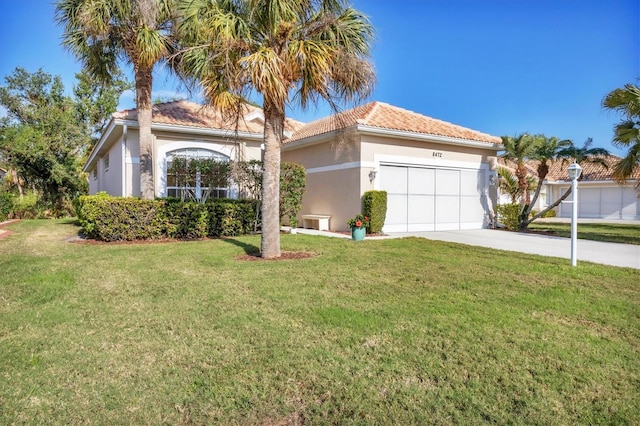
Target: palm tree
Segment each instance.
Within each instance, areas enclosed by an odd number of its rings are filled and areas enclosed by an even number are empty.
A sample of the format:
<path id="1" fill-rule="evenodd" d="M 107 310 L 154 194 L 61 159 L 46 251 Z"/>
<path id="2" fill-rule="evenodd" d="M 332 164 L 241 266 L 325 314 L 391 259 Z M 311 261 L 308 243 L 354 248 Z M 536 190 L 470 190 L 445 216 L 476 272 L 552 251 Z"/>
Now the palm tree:
<path id="1" fill-rule="evenodd" d="M 622 121 L 614 126 L 614 133 L 613 144 L 618 147 L 628 148 L 628 153 L 619 163 L 614 166 L 613 174 L 617 181 L 624 183 L 638 169 L 640 169 L 640 87 L 633 84 L 627 84 L 622 88 L 616 89 L 609 93 L 604 99 L 602 104 L 605 108 L 622 113 L 624 117 Z M 640 186 L 640 180 L 637 185 Z"/>
<path id="2" fill-rule="evenodd" d="M 520 192 L 524 196 L 520 202 L 523 204 L 521 214 L 530 202 L 527 179 L 527 170 L 524 162 L 531 157 L 534 153 L 539 139 L 526 133 L 524 133 L 514 137 L 504 136 L 502 138 L 505 153 L 501 156 L 506 159 L 514 161 L 516 165 L 515 175 L 518 181 Z"/>
<path id="3" fill-rule="evenodd" d="M 565 150 L 572 146 L 571 140 L 561 140 L 556 137 L 546 137 L 543 135 L 536 136 L 536 145 L 534 150 L 530 155 L 530 159 L 539 161 L 536 168 L 538 185 L 537 183 L 534 195 L 532 199 L 521 216 L 522 220 L 519 226 L 521 230 L 526 229 L 530 223 L 543 215 L 548 210 L 544 210 L 530 218 L 531 212 L 539 196 L 545 179 L 549 172 L 550 162 L 554 161 L 563 155 Z"/>
<path id="4" fill-rule="evenodd" d="M 596 164 L 600 165 L 606 169 L 610 168 L 604 158 L 610 154 L 605 148 L 591 147 L 593 140 L 592 138 L 588 138 L 585 142 L 582 147 L 578 147 L 572 142 L 566 147 L 562 149 L 558 152 L 558 156 L 563 159 L 562 162 L 562 166 L 570 162 L 575 162 L 582 166 L 585 164 Z M 584 175 L 580 175 L 579 181 L 583 179 Z"/>
<path id="5" fill-rule="evenodd" d="M 498 176 L 499 178 L 498 182 L 501 193 L 509 195 L 512 204 L 516 204 L 522 196 L 521 190 L 516 177 L 508 167 L 498 167 Z M 529 175 L 527 177 L 527 182 L 528 190 L 535 190 L 538 188 L 537 181 L 533 176 Z"/>
<path id="6" fill-rule="evenodd" d="M 63 45 L 78 57 L 90 74 L 106 84 L 110 83 L 119 72 L 120 61 L 132 64 L 134 72 L 139 130 L 140 158 L 140 187 L 142 199 L 154 199 L 151 122 L 152 118 L 152 74 L 154 66 L 172 51 L 171 33 L 172 11 L 171 5 L 173 0 L 58 0 L 56 7 L 56 22 L 64 26 Z"/>
<path id="7" fill-rule="evenodd" d="M 294 102 L 304 108 L 325 99 L 337 112 L 336 102 L 359 100 L 371 93 L 375 74 L 369 60 L 369 51 L 374 31 L 366 17 L 352 8 L 345 6 L 341 0 L 180 0 L 178 9 L 182 18 L 177 31 L 184 49 L 179 57 L 179 71 L 185 76 L 202 84 L 205 96 L 211 105 L 238 117 L 243 104 L 252 92 L 262 95 L 264 118 L 264 157 L 261 254 L 264 258 L 280 257 L 279 190 L 280 154 L 285 118 L 285 108 Z"/>

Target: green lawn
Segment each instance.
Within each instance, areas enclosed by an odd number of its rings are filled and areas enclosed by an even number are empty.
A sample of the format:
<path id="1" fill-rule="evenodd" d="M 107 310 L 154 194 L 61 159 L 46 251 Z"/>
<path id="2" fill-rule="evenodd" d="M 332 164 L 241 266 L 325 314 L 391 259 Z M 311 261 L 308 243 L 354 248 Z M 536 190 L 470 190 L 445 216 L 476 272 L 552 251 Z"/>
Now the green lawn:
<path id="1" fill-rule="evenodd" d="M 578 223 L 577 230 L 579 239 L 640 245 L 640 222 L 636 224 L 602 223 Z M 533 231 L 540 231 L 549 232 L 561 237 L 571 237 L 571 223 L 533 222 L 528 228 Z"/>
<path id="2" fill-rule="evenodd" d="M 301 235 L 282 235 L 284 250 L 318 252 L 315 258 L 285 261 L 241 261 L 234 258 L 259 246 L 259 236 L 223 240 L 127 245 L 95 245 L 64 242 L 79 230 L 72 221 L 24 221 L 9 227 L 15 233 L 0 241 L 0 424 L 404 424 L 640 424 L 640 277 L 637 270 L 582 263 L 573 269 L 565 260 L 505 252 L 415 238 L 358 242 Z"/>

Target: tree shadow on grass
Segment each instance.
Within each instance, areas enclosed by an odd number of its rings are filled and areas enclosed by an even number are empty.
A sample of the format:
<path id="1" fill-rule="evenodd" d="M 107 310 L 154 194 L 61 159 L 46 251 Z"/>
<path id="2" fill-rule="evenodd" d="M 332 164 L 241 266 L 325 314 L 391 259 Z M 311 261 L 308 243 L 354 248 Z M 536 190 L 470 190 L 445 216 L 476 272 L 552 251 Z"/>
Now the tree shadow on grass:
<path id="1" fill-rule="evenodd" d="M 260 255 L 260 248 L 252 244 L 249 244 L 243 241 L 238 240 L 233 238 L 221 238 L 222 241 L 232 244 L 238 247 L 242 248 L 247 255 L 259 257 Z"/>

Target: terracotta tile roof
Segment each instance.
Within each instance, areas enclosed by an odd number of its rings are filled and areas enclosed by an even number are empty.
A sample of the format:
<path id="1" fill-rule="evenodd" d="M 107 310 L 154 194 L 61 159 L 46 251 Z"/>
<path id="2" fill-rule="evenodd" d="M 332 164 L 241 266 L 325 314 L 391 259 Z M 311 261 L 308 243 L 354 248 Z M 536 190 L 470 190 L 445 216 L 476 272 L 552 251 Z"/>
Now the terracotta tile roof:
<path id="1" fill-rule="evenodd" d="M 490 144 L 501 144 L 501 138 L 453 124 L 381 102 L 373 102 L 312 122 L 306 125 L 289 139 L 285 143 L 303 139 L 325 133 L 350 127 L 358 124 L 388 130 L 423 134 L 427 135 L 440 136 Z"/>
<path id="2" fill-rule="evenodd" d="M 612 175 L 615 164 L 621 160 L 619 156 L 612 155 L 601 157 L 607 165 L 607 167 L 597 163 L 588 163 L 584 162 L 579 165 L 583 168 L 581 181 L 603 181 L 614 180 Z M 549 180 L 570 180 L 567 171 L 567 167 L 574 161 L 570 159 L 563 164 L 562 161 L 556 161 L 551 164 L 549 171 Z M 635 173 L 629 179 L 640 179 L 640 170 L 636 169 Z"/>
<path id="3" fill-rule="evenodd" d="M 604 161 L 608 168 L 598 163 L 591 163 L 583 162 L 580 166 L 583 168 L 581 181 L 613 181 L 614 179 L 612 175 L 615 164 L 621 160 L 619 156 L 612 155 L 601 157 Z M 546 178 L 547 181 L 570 181 L 567 170 L 568 166 L 573 163 L 573 159 L 566 159 L 563 164 L 563 160 L 557 160 L 550 163 L 549 172 Z M 535 177 L 537 172 L 538 161 L 530 160 L 525 162 L 526 169 Z M 515 162 L 499 158 L 499 164 L 506 166 L 515 171 Z M 640 179 L 640 170 L 636 170 L 634 174 L 630 177 L 630 180 Z"/>
<path id="4" fill-rule="evenodd" d="M 162 124 L 200 128 L 231 130 L 235 130 L 235 124 L 230 120 L 224 118 L 220 111 L 200 104 L 184 100 L 155 104 L 152 110 L 152 123 L 157 124 Z M 238 123 L 238 131 L 263 134 L 263 123 L 262 110 L 257 107 L 247 104 L 244 116 Z M 114 119 L 132 120 L 137 121 L 137 109 L 130 109 L 117 112 L 113 114 Z M 292 133 L 304 125 L 296 120 L 287 119 L 284 127 Z"/>

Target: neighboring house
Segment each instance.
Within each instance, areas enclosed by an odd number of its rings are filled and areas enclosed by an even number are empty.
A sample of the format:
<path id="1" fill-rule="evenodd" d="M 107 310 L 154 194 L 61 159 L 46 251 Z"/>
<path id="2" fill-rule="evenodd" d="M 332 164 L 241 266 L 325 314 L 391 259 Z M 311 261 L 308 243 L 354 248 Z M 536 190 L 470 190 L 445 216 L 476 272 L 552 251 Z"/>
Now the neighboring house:
<path id="1" fill-rule="evenodd" d="M 595 163 L 585 163 L 581 165 L 583 169 L 581 178 L 578 185 L 578 218 L 597 218 L 625 220 L 640 220 L 640 193 L 635 189 L 640 179 L 640 171 L 636 171 L 634 175 L 623 185 L 617 183 L 612 175 L 614 165 L 622 159 L 614 155 L 610 155 L 603 158 L 608 167 Z M 552 204 L 564 194 L 571 185 L 566 168 L 573 162 L 569 160 L 556 160 L 550 164 L 549 172 L 541 190 L 541 196 L 534 208 L 539 211 Z M 557 217 L 572 217 L 572 194 L 555 209 Z M 525 164 L 530 172 L 534 177 L 537 165 L 536 161 L 529 161 Z M 501 158 L 499 164 L 505 164 Z M 501 202 L 505 202 L 503 197 L 501 195 Z"/>
<path id="2" fill-rule="evenodd" d="M 380 102 L 370 103 L 305 125 L 292 120 L 288 121 L 282 151 L 282 160 L 300 163 L 307 169 L 307 186 L 300 214 L 320 214 L 330 216 L 329 230 L 347 231 L 347 220 L 362 210 L 362 194 L 369 189 L 384 190 L 388 192 L 388 208 L 384 231 L 395 232 L 482 228 L 489 225 L 497 195 L 495 180 L 496 152 L 502 148 L 500 138 L 432 118 Z M 193 103 L 181 101 L 154 106 L 152 130 L 154 137 L 154 177 L 157 196 L 171 195 L 173 190 L 167 177 L 167 169 L 173 155 L 188 153 L 230 159 L 261 159 L 263 117 L 259 108 L 249 107 L 236 132 L 216 114 Z M 115 114 L 84 168 L 90 175 L 90 193 L 105 191 L 113 195 L 139 195 L 139 170 L 137 126 L 135 109 Z M 227 195 L 234 196 L 233 188 L 229 188 Z"/>

